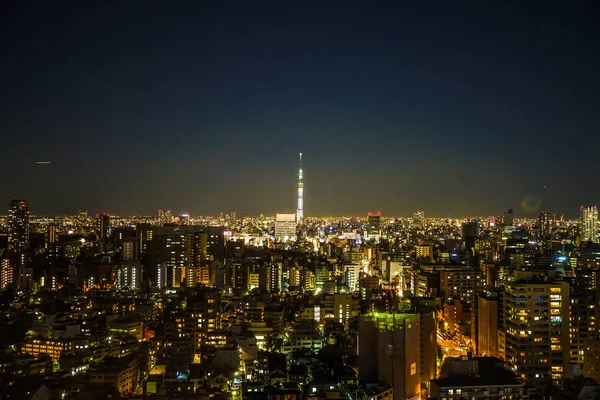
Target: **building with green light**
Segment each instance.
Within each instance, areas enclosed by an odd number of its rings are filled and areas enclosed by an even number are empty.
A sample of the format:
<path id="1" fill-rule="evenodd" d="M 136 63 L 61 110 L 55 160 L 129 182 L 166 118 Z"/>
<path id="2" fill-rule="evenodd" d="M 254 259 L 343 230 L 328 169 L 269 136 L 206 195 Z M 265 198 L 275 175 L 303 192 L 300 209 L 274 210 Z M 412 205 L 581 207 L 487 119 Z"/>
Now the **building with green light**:
<path id="1" fill-rule="evenodd" d="M 366 383 L 377 383 L 391 386 L 393 390 L 393 400 L 418 399 L 421 391 L 420 378 L 420 319 L 418 314 L 370 313 L 359 317 L 359 338 L 358 342 L 359 362 L 359 381 Z"/>

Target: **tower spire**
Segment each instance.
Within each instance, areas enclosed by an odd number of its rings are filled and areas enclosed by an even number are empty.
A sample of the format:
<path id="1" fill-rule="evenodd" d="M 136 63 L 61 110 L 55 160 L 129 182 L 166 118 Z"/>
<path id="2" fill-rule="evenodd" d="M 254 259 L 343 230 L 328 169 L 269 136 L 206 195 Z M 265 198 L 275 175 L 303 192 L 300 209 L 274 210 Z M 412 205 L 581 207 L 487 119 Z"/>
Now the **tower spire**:
<path id="1" fill-rule="evenodd" d="M 298 190 L 297 195 L 298 193 L 297 204 L 297 223 L 301 224 L 303 217 L 303 180 L 302 157 L 302 153 L 299 153 L 299 162 L 298 183 L 297 188 Z"/>

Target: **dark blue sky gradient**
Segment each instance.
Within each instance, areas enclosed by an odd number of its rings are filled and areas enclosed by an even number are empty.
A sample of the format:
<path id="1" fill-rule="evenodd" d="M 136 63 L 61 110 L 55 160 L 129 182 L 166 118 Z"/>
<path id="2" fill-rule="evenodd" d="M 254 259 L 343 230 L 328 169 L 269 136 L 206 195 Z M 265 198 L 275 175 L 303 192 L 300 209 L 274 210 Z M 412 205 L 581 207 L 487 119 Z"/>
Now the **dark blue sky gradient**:
<path id="1" fill-rule="evenodd" d="M 11 1 L 1 4 L 0 121 L 3 181 L 0 187 L 0 199 L 29 198 L 32 211 L 39 214 L 72 213 L 79 209 L 117 213 L 150 213 L 161 207 L 199 215 L 234 210 L 255 214 L 294 211 L 297 152 L 305 153 L 305 215 L 358 215 L 378 209 L 385 215 L 410 215 L 418 207 L 431 216 L 499 214 L 511 206 L 521 216 L 520 204 L 529 194 L 542 197 L 544 211 L 576 215 L 581 204 L 598 204 L 600 186 L 596 184 L 600 130 L 600 41 L 599 8 L 594 1 L 556 2 L 541 1 L 307 2 L 183 2 L 121 1 L 117 2 Z M 40 160 L 53 162 L 49 165 L 35 165 Z"/>

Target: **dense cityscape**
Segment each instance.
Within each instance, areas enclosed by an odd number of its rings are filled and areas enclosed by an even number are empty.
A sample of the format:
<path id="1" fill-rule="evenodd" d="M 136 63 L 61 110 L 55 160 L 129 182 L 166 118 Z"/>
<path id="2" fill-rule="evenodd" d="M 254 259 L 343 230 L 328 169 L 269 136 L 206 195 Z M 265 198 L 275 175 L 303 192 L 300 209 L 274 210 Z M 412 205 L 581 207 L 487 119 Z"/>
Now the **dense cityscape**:
<path id="1" fill-rule="evenodd" d="M 0 6 L 0 171 L 0 400 L 600 400 L 600 186 L 594 184 L 600 127 L 600 1 L 443 1 L 240 1 L 156 0 L 48 1 L 4 0 Z"/>
<path id="2" fill-rule="evenodd" d="M 264 399 L 517 399 L 550 397 L 570 400 L 595 389 L 600 381 L 600 342 L 597 322 L 600 223 L 596 206 L 580 207 L 580 219 L 568 220 L 561 215 L 542 211 L 537 218 L 516 218 L 511 208 L 497 217 L 429 218 L 423 210 L 410 217 L 387 217 L 377 210 L 358 217 L 315 218 L 304 212 L 304 175 L 300 153 L 296 213 L 252 217 L 230 212 L 214 216 L 175 215 L 167 209 L 150 216 L 89 215 L 86 210 L 70 216 L 45 217 L 30 215 L 28 200 L 15 199 L 8 202 L 8 214 L 2 218 L 1 299 L 1 397 L 17 399 L 103 399 L 107 398 Z"/>

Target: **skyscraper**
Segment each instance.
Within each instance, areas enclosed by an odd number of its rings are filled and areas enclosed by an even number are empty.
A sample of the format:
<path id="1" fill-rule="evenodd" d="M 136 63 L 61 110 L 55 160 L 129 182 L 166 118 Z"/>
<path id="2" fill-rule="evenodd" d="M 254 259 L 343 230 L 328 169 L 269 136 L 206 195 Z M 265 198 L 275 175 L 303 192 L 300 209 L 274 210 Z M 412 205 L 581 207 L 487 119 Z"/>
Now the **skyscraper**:
<path id="1" fill-rule="evenodd" d="M 28 201 L 15 199 L 9 202 L 8 207 L 8 253 L 18 253 L 27 251 L 29 248 L 29 218 Z"/>
<path id="2" fill-rule="evenodd" d="M 582 206 L 580 210 L 580 242 L 589 241 L 596 242 L 597 238 L 596 237 L 598 232 L 597 229 L 598 211 L 596 206 L 590 207 L 584 207 Z"/>
<path id="3" fill-rule="evenodd" d="M 110 215 L 105 213 L 97 216 L 96 226 L 97 230 L 97 235 L 99 239 L 99 249 L 100 253 L 105 253 L 107 250 L 108 239 L 110 227 Z"/>
<path id="4" fill-rule="evenodd" d="M 379 212 L 374 213 L 368 212 L 367 235 L 367 239 L 372 238 L 378 240 L 381 233 L 381 213 Z"/>
<path id="5" fill-rule="evenodd" d="M 561 281 L 551 282 L 542 282 L 538 279 L 529 281 L 521 280 L 505 284 L 504 318 L 506 355 L 506 361 L 511 369 L 529 384 L 536 385 L 542 385 L 550 381 L 560 387 L 566 375 L 565 368 L 569 365 L 570 359 L 569 284 Z"/>
<path id="6" fill-rule="evenodd" d="M 298 177 L 299 177 L 298 184 L 298 188 L 297 211 L 297 217 L 296 219 L 298 224 L 302 223 L 303 215 L 303 180 L 302 157 L 302 153 L 299 153 L 299 170 Z"/>

